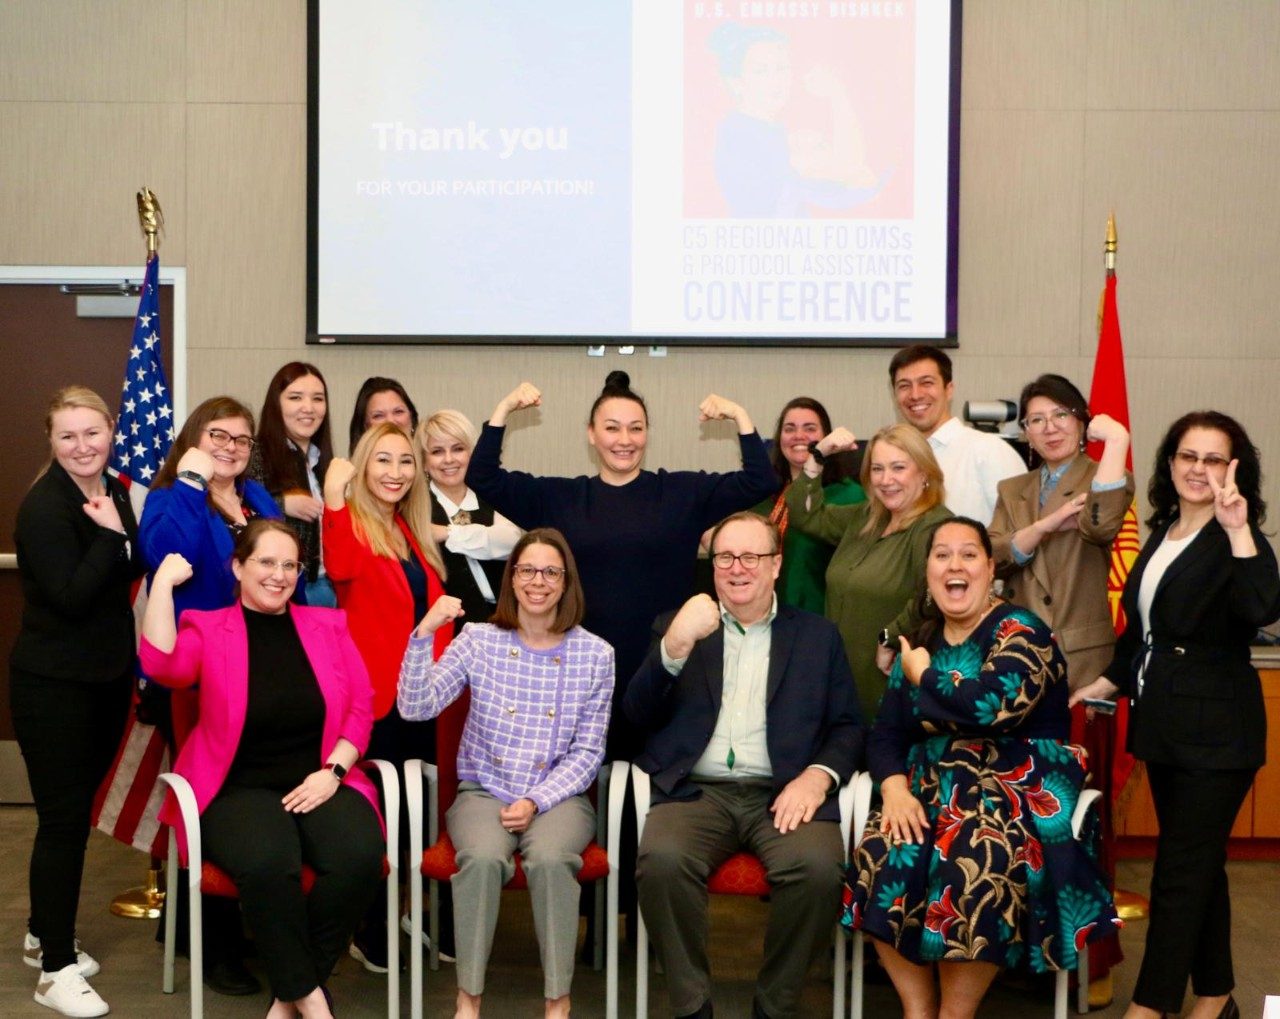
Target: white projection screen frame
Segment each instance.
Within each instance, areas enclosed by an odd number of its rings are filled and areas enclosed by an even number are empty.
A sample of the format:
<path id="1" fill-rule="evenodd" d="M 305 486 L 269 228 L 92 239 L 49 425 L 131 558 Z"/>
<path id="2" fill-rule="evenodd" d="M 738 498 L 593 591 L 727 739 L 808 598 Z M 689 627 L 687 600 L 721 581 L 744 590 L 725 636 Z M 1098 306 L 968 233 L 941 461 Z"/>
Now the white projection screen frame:
<path id="1" fill-rule="evenodd" d="M 313 343 L 589 344 L 602 342 L 758 346 L 955 345 L 961 0 L 507 0 L 309 0 L 307 341 Z"/>

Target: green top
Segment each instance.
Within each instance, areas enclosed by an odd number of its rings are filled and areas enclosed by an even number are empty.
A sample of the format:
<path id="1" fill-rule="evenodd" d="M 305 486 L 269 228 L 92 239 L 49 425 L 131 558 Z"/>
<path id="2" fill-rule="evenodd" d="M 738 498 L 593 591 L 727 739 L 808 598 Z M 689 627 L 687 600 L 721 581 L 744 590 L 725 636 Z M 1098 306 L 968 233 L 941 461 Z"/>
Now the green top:
<path id="1" fill-rule="evenodd" d="M 927 536 L 934 525 L 953 515 L 944 505 L 937 505 L 912 521 L 905 529 L 886 536 L 860 533 L 870 514 L 871 503 L 841 506 L 828 505 L 819 480 L 802 476 L 788 489 L 787 500 L 791 529 L 799 530 L 836 548 L 826 571 L 826 616 L 838 625 L 853 672 L 865 724 L 872 724 L 888 680 L 875 664 L 878 632 L 887 627 L 893 640 L 916 627 L 914 599 L 924 584 Z"/>
<path id="2" fill-rule="evenodd" d="M 786 525 L 783 540 L 783 558 L 781 571 L 775 589 L 779 602 L 821 615 L 825 612 L 826 592 L 826 572 L 834 551 L 833 546 L 803 533 L 798 527 Z M 841 506 L 865 502 L 866 496 L 862 487 L 854 478 L 845 478 L 826 486 L 823 491 L 826 504 Z M 772 516 L 776 505 L 785 493 L 765 500 L 753 507 L 754 512 L 767 518 Z"/>

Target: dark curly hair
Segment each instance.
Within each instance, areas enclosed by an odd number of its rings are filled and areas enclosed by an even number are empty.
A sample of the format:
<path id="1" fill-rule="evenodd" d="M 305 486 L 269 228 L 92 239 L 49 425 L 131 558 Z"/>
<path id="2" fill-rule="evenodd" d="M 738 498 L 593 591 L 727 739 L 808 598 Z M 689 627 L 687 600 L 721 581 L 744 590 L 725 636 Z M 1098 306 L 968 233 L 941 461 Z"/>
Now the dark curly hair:
<path id="1" fill-rule="evenodd" d="M 1172 477 L 1172 461 L 1186 433 L 1193 428 L 1211 429 L 1223 433 L 1228 439 L 1231 458 L 1238 461 L 1235 480 L 1239 491 L 1248 503 L 1248 521 L 1259 528 L 1266 519 L 1266 504 L 1261 495 L 1261 478 L 1260 455 L 1244 429 L 1234 418 L 1217 411 L 1201 410 L 1185 414 L 1170 426 L 1158 448 L 1148 489 L 1148 498 L 1152 512 L 1146 523 L 1153 529 L 1164 526 L 1176 518 L 1179 512 L 1179 501 Z"/>
<path id="2" fill-rule="evenodd" d="M 916 601 L 917 612 L 920 622 L 914 633 L 907 635 L 913 647 L 929 647 L 941 631 L 945 621 L 941 611 L 928 592 L 927 579 L 921 576 Z M 977 520 L 962 516 L 953 516 L 940 521 L 928 531 L 926 561 L 941 528 L 950 525 L 962 525 L 974 531 L 988 558 L 994 558 L 993 545 L 986 526 Z"/>

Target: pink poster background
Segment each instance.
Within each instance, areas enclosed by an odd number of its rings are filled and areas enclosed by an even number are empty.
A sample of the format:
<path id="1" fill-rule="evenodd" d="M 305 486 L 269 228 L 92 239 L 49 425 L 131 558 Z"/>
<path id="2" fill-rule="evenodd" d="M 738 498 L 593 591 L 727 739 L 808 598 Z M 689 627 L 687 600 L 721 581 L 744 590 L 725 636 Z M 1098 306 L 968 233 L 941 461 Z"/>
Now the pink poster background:
<path id="1" fill-rule="evenodd" d="M 736 108 L 732 93 L 721 73 L 718 56 L 707 44 L 713 30 L 727 21 L 770 28 L 789 39 L 791 82 L 789 97 L 777 119 L 788 134 L 798 131 L 818 132 L 829 143 L 832 128 L 829 102 L 807 93 L 804 78 L 813 67 L 824 66 L 835 74 L 849 96 L 865 140 L 866 163 L 878 179 L 888 175 L 888 182 L 874 198 L 844 210 L 808 205 L 808 214 L 816 219 L 908 218 L 913 214 L 914 158 L 915 3 L 884 4 L 904 9 L 902 18 L 846 17 L 831 14 L 827 3 L 796 4 L 817 14 L 810 17 L 748 16 L 753 5 L 686 0 L 684 28 L 684 216 L 688 218 L 728 218 L 731 214 L 714 171 L 717 127 Z"/>

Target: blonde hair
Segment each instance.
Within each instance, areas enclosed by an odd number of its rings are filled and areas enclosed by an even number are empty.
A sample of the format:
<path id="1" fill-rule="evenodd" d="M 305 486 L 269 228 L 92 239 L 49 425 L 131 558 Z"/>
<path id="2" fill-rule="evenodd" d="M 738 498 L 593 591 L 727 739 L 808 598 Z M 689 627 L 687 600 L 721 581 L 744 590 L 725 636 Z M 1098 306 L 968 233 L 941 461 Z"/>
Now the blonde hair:
<path id="1" fill-rule="evenodd" d="M 65 386 L 54 393 L 48 406 L 45 421 L 46 437 L 52 442 L 54 417 L 57 412 L 69 409 L 88 409 L 101 413 L 109 429 L 113 428 L 115 421 L 103 399 L 94 391 L 82 385 Z M 36 474 L 33 483 L 45 475 L 54 461 L 54 457 L 51 446 L 49 457 Z"/>
<path id="2" fill-rule="evenodd" d="M 913 426 L 901 423 L 879 429 L 868 443 L 862 465 L 860 479 L 871 508 L 861 534 L 880 534 L 888 524 L 891 514 L 881 501 L 870 481 L 871 464 L 876 444 L 882 442 L 904 452 L 924 474 L 926 483 L 924 489 L 914 505 L 907 510 L 899 524 L 904 527 L 945 501 L 944 481 L 941 469 L 926 438 Z"/>
<path id="3" fill-rule="evenodd" d="M 368 488 L 366 471 L 375 447 L 380 440 L 389 436 L 397 436 L 405 440 L 413 453 L 413 446 L 408 436 L 395 424 L 386 422 L 366 431 L 357 444 L 352 457 L 352 464 L 355 472 L 350 483 L 348 506 L 356 537 L 365 543 L 375 554 L 399 560 L 399 555 L 393 535 L 394 523 L 389 525 L 379 511 L 379 500 Z M 443 559 L 432 534 L 428 482 L 415 454 L 415 475 L 406 493 L 394 510 L 407 525 L 427 562 L 443 581 L 446 575 Z"/>
<path id="4" fill-rule="evenodd" d="M 415 433 L 415 442 L 421 455 L 419 459 L 424 458 L 430 435 L 443 436 L 463 443 L 469 450 L 473 449 L 478 439 L 478 432 L 473 423 L 462 412 L 452 409 L 442 409 L 433 413 L 421 423 Z"/>

